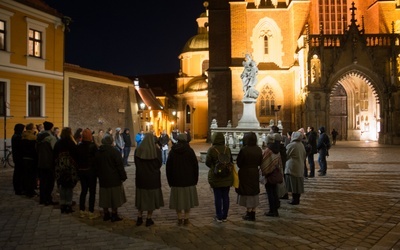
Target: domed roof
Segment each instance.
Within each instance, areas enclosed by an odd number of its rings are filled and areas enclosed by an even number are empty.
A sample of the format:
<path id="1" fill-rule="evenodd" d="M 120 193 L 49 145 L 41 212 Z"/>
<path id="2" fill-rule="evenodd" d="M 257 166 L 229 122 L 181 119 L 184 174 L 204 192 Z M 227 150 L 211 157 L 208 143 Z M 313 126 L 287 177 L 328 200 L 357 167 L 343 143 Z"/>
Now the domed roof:
<path id="1" fill-rule="evenodd" d="M 202 75 L 203 76 L 197 76 L 190 80 L 187 84 L 187 86 L 185 92 L 194 92 L 199 91 L 208 90 L 208 82 L 206 81 L 207 77 Z"/>
<path id="2" fill-rule="evenodd" d="M 182 53 L 188 52 L 201 51 L 208 51 L 209 49 L 208 37 L 208 33 L 201 33 L 199 34 L 198 34 L 189 39 L 187 43 L 185 45 L 182 51 Z"/>

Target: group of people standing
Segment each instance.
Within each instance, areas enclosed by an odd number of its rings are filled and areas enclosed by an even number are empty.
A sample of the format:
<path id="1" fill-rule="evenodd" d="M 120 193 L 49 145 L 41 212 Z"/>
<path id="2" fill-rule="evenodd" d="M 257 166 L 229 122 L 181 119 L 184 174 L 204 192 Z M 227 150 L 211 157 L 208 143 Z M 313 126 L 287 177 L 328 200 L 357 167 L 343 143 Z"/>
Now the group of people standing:
<path id="1" fill-rule="evenodd" d="M 285 138 L 280 134 L 278 126 L 271 126 L 271 133 L 266 136 L 266 143 L 262 148 L 257 145 L 257 137 L 255 133 L 251 132 L 245 133 L 243 139 L 243 146 L 238 153 L 236 161 L 238 169 L 239 186 L 234 189 L 238 195 L 238 204 L 246 208 L 245 214 L 242 219 L 249 221 L 255 221 L 256 209 L 259 204 L 260 182 L 265 185 L 269 206 L 269 211 L 264 213 L 265 216 L 279 217 L 280 199 L 288 199 L 288 193 L 291 193 L 292 198 L 288 203 L 291 205 L 300 205 L 300 195 L 304 192 L 304 181 L 305 173 L 309 174 L 306 167 L 306 159 L 308 159 L 310 166 L 310 172 L 309 177 L 314 177 L 315 166 L 314 159 L 314 154 L 319 153 L 320 176 L 326 175 L 327 168 L 326 161 L 330 142 L 323 126 L 319 130 L 319 135 L 314 131 L 313 127 L 308 127 L 308 131 L 306 135 L 303 129 L 293 132 L 289 132 Z M 231 152 L 222 133 L 218 132 L 213 134 L 212 139 L 213 146 L 208 150 L 206 160 L 206 165 L 210 168 L 208 174 L 208 181 L 214 192 L 215 214 L 215 220 L 218 222 L 223 222 L 227 220 L 230 205 L 229 196 L 229 192 L 234 180 L 234 174 L 224 177 L 219 177 L 214 174 L 218 155 L 216 152 L 221 152 L 227 149 L 232 160 Z M 272 179 L 268 178 L 273 172 L 278 170 L 283 176 L 281 183 L 272 182 Z"/>
<path id="2" fill-rule="evenodd" d="M 168 184 L 171 188 L 169 203 L 169 208 L 175 210 L 177 214 L 178 225 L 189 225 L 190 209 L 199 205 L 196 186 L 198 181 L 199 173 L 199 168 L 197 158 L 194 151 L 190 146 L 188 142 L 187 135 L 183 133 L 176 136 L 176 143 L 173 144 L 166 160 L 163 156 L 162 151 L 167 151 L 163 149 L 168 143 L 167 136 L 164 131 L 160 138 L 155 137 L 152 133 L 145 133 L 143 139 L 135 151 L 135 157 L 136 175 L 135 180 L 136 186 L 135 205 L 138 211 L 136 226 L 144 224 L 143 213 L 147 211 L 145 225 L 150 226 L 154 224 L 152 216 L 154 210 L 164 206 L 164 202 L 161 187 L 161 168 L 165 160 L 166 168 L 166 173 Z"/>
<path id="3" fill-rule="evenodd" d="M 46 121 L 40 126 L 35 126 L 31 123 L 26 125 L 20 124 L 15 125 L 12 140 L 13 157 L 15 164 L 13 179 L 15 194 L 31 197 L 39 195 L 39 203 L 47 206 L 58 204 L 53 199 L 52 194 L 55 184 L 60 195 L 59 202 L 61 213 L 69 214 L 73 212 L 73 190 L 79 180 L 81 185 L 81 191 L 79 199 L 80 217 L 87 217 L 91 219 L 98 217 L 94 212 L 96 190 L 98 178 L 100 187 L 99 196 L 99 205 L 104 209 L 104 220 L 117 221 L 121 219 L 118 215 L 117 208 L 126 202 L 122 184 L 127 179 L 124 167 L 124 160 L 120 149 L 130 148 L 130 138 L 126 139 L 118 134 L 118 127 L 115 139 L 110 128 L 105 135 L 102 129 L 97 136 L 89 129 L 79 129 L 73 134 L 71 127 L 64 127 L 58 137 L 53 123 Z M 86 212 L 86 197 L 89 192 L 89 206 Z M 119 135 L 122 139 L 122 145 L 118 140 Z M 129 135 L 129 128 L 123 132 Z M 39 188 L 39 194 L 34 190 Z"/>
<path id="4" fill-rule="evenodd" d="M 100 217 L 95 212 L 95 204 L 97 179 L 99 184 L 99 205 L 103 210 L 103 220 L 114 222 L 122 220 L 118 213 L 118 209 L 127 201 L 123 183 L 128 178 L 125 169 L 131 145 L 128 128 L 122 134 L 120 128 L 115 129 L 115 136 L 111 127 L 105 133 L 101 129 L 96 136 L 90 129 L 79 129 L 73 134 L 71 128 L 67 127 L 63 128 L 58 139 L 54 134 L 53 123 L 45 121 L 41 130 L 35 130 L 34 124 L 17 124 L 14 129 L 14 134 L 12 138 L 12 147 L 15 166 L 13 180 L 15 194 L 31 197 L 38 195 L 35 191 L 38 181 L 40 185 L 39 189 L 40 204 L 47 205 L 57 205 L 53 198 L 52 194 L 55 184 L 60 194 L 59 202 L 61 213 L 68 214 L 73 212 L 73 190 L 79 181 L 81 185 L 81 191 L 79 199 L 79 217 L 93 219 Z M 168 182 L 171 188 L 170 208 L 176 210 L 179 225 L 189 225 L 190 209 L 198 205 L 198 200 L 196 187 L 198 180 L 199 169 L 196 155 L 188 142 L 188 137 L 186 133 L 177 134 L 176 141 L 168 153 L 169 138 L 164 130 L 159 138 L 152 133 L 142 134 L 134 155 L 136 168 L 136 176 L 135 180 L 136 188 L 135 205 L 138 211 L 136 225 L 140 226 L 144 222 L 143 213 L 147 211 L 145 225 L 149 226 L 153 225 L 152 214 L 154 210 L 164 206 L 163 195 L 161 189 L 161 167 L 165 163 Z M 85 204 L 89 193 L 89 205 L 87 211 Z"/>
<path id="5" fill-rule="evenodd" d="M 129 129 L 125 129 L 123 133 L 117 127 L 115 137 L 109 128 L 105 134 L 101 129 L 97 136 L 88 128 L 82 130 L 74 136 L 70 127 L 63 128 L 59 139 L 54 135 L 52 122 L 44 122 L 44 129 L 40 132 L 34 131 L 34 124 L 16 124 L 12 143 L 15 166 L 13 180 L 16 195 L 24 194 L 32 198 L 35 194 L 36 178 L 40 180 L 40 203 L 46 205 L 55 204 L 52 195 L 55 182 L 59 191 L 61 213 L 73 213 L 72 202 L 73 189 L 79 180 L 81 184 L 81 192 L 79 200 L 80 217 L 97 218 L 94 208 L 97 182 L 99 179 L 99 205 L 103 210 L 103 220 L 113 222 L 123 220 L 118 214 L 118 208 L 127 202 L 123 183 L 127 178 L 125 168 L 131 145 Z M 279 216 L 280 199 L 291 192 L 293 198 L 288 204 L 295 205 L 300 204 L 300 197 L 304 190 L 304 178 L 306 172 L 308 177 L 314 177 L 315 166 L 313 154 L 319 152 L 320 176 L 326 175 L 327 168 L 326 163 L 330 142 L 323 126 L 319 130 L 320 136 L 309 126 L 306 133 L 302 130 L 289 133 L 286 139 L 280 135 L 278 127 L 272 125 L 271 133 L 267 135 L 266 145 L 262 148 L 257 145 L 257 136 L 252 131 L 244 134 L 243 143 L 236 160 L 238 171 L 239 184 L 235 189 L 238 195 L 238 204 L 246 208 L 244 220 L 255 221 L 256 209 L 259 205 L 260 179 L 265 185 L 270 209 L 264 215 L 275 217 Z M 152 133 L 138 133 L 140 140 L 134 153 L 135 167 L 135 206 L 137 210 L 136 226 L 155 224 L 152 217 L 154 210 L 165 206 L 161 186 L 161 169 L 164 164 L 168 183 L 171 189 L 168 208 L 176 210 L 178 225 L 189 225 L 190 209 L 199 205 L 196 186 L 199 178 L 199 167 L 197 157 L 189 144 L 190 133 L 180 133 L 175 129 L 169 137 L 164 130 L 158 138 Z M 229 193 L 234 181 L 234 170 L 229 175 L 221 177 L 216 175 L 214 170 L 218 161 L 219 152 L 226 152 L 233 163 L 232 156 L 223 133 L 217 132 L 212 135 L 212 146 L 207 150 L 206 164 L 209 168 L 208 181 L 214 192 L 215 215 L 214 219 L 218 222 L 227 221 L 230 206 Z M 269 182 L 267 177 L 277 169 L 285 177 L 281 184 Z M 85 206 L 87 193 L 89 193 L 89 206 L 87 212 Z M 305 166 L 307 158 L 310 165 L 310 174 Z M 172 146 L 170 151 L 168 146 L 171 139 Z"/>

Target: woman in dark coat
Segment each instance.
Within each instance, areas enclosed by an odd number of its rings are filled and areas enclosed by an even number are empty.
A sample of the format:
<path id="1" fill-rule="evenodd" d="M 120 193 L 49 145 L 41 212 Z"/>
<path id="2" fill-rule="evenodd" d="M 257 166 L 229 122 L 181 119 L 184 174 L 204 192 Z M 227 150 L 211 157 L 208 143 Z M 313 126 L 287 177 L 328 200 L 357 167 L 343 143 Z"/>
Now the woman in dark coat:
<path id="1" fill-rule="evenodd" d="M 82 218 L 86 216 L 90 219 L 94 219 L 98 217 L 98 215 L 94 213 L 95 200 L 96 192 L 97 181 L 97 177 L 95 173 L 93 164 L 95 155 L 97 151 L 97 148 L 93 141 L 92 131 L 87 128 L 82 131 L 82 139 L 81 143 L 77 146 L 78 156 L 78 173 L 81 185 L 80 202 L 80 217 Z M 89 191 L 89 207 L 88 213 L 85 211 L 86 207 L 85 208 L 86 196 Z"/>
<path id="2" fill-rule="evenodd" d="M 118 208 L 126 202 L 126 196 L 124 190 L 123 183 L 127 178 L 120 152 L 115 149 L 113 145 L 113 137 L 109 134 L 103 137 L 102 144 L 96 154 L 94 163 L 96 175 L 98 176 L 100 189 L 99 196 L 99 206 L 103 208 L 104 213 L 103 217 L 103 221 L 111 220 L 111 222 L 121 221 L 123 219 L 118 216 Z M 109 209 L 109 208 L 111 208 L 111 215 Z"/>
<path id="3" fill-rule="evenodd" d="M 208 148 L 206 159 L 206 166 L 210 167 L 208 174 L 208 181 L 210 185 L 213 189 L 214 196 L 214 200 L 216 212 L 215 220 L 218 222 L 222 222 L 227 220 L 228 213 L 230 204 L 229 195 L 230 188 L 233 183 L 233 173 L 225 177 L 219 177 L 214 174 L 215 163 L 217 162 L 219 153 L 227 152 L 226 153 L 232 161 L 231 151 L 229 147 L 225 146 L 225 138 L 222 132 L 216 132 L 212 137 L 212 147 Z"/>
<path id="4" fill-rule="evenodd" d="M 62 129 L 61 135 L 61 139 L 57 141 L 54 147 L 54 158 L 56 162 L 55 167 L 55 173 L 57 184 L 59 188 L 60 195 L 60 199 L 61 213 L 70 213 L 74 212 L 72 209 L 72 203 L 73 189 L 78 181 L 77 166 L 77 146 L 75 141 L 72 136 L 71 128 L 66 127 Z"/>
<path id="5" fill-rule="evenodd" d="M 13 155 L 12 153 L 14 163 L 13 184 L 14 190 L 16 195 L 22 195 L 23 193 L 23 157 L 22 138 L 22 134 L 25 128 L 25 125 L 19 123 L 14 126 L 14 136 L 13 134 L 11 141 L 12 149 Z"/>
<path id="6" fill-rule="evenodd" d="M 161 188 L 161 173 L 160 169 L 162 165 L 161 151 L 154 140 L 154 137 L 152 133 L 146 133 L 143 140 L 137 148 L 135 152 L 136 180 L 136 194 L 135 205 L 138 210 L 138 216 L 136 224 L 138 226 L 143 223 L 142 215 L 143 211 L 147 211 L 146 227 L 154 224 L 152 216 L 154 210 L 164 206 L 163 196 Z"/>
<path id="7" fill-rule="evenodd" d="M 178 220 L 178 225 L 189 225 L 189 219 L 190 209 L 199 205 L 196 186 L 198 182 L 199 168 L 197 158 L 194 151 L 187 142 L 186 134 L 178 134 L 178 144 L 173 145 L 169 154 L 166 165 L 166 172 L 168 183 L 171 188 L 169 209 L 176 209 Z"/>
<path id="8" fill-rule="evenodd" d="M 237 165 L 239 169 L 238 173 L 239 179 L 239 187 L 237 191 L 239 195 L 238 200 L 238 204 L 247 208 L 246 214 L 242 219 L 250 221 L 255 221 L 255 210 L 259 203 L 259 195 L 260 191 L 259 184 L 259 166 L 261 165 L 263 157 L 261 148 L 257 144 L 257 137 L 254 132 L 245 133 L 243 140 L 243 146 L 239 152 L 237 159 Z"/>

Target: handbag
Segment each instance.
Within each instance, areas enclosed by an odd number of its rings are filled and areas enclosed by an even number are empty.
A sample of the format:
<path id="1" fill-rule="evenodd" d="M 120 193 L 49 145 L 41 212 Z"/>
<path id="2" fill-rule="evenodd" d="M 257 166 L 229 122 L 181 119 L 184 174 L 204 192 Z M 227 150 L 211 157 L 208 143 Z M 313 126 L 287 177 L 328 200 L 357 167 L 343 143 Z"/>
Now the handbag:
<path id="1" fill-rule="evenodd" d="M 267 179 L 267 183 L 272 184 L 281 184 L 283 181 L 283 176 L 279 168 L 277 166 L 271 173 L 267 174 L 266 179 Z"/>
<path id="2" fill-rule="evenodd" d="M 237 189 L 238 187 L 239 189 L 239 178 L 238 173 L 235 166 L 234 165 L 232 169 L 233 177 L 233 182 L 232 186 Z"/>

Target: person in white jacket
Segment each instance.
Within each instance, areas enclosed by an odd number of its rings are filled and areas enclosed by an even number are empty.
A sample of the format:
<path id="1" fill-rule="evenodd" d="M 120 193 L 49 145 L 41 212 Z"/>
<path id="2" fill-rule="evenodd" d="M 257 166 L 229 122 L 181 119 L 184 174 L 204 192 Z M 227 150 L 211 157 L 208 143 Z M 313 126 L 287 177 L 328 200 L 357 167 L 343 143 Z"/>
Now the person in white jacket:
<path id="1" fill-rule="evenodd" d="M 304 145 L 302 142 L 303 134 L 298 131 L 291 134 L 291 142 L 286 146 L 286 150 L 287 158 L 285 170 L 285 179 L 287 191 L 292 193 L 292 199 L 288 204 L 295 205 L 299 205 L 301 193 L 304 193 L 304 162 L 306 158 L 306 153 Z"/>

